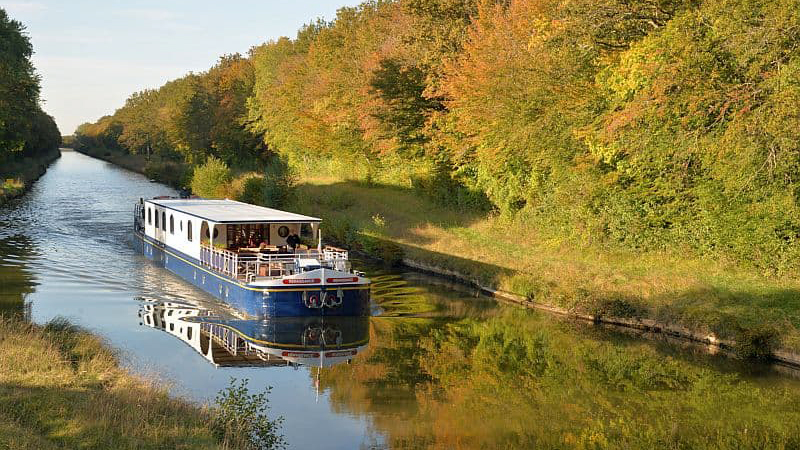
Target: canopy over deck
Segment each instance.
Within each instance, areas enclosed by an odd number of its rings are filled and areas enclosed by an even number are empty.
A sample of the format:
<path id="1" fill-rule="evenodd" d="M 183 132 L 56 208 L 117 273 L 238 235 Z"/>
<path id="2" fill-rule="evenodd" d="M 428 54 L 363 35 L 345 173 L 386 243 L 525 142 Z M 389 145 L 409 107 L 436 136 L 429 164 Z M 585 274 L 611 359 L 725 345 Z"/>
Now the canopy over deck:
<path id="1" fill-rule="evenodd" d="M 294 213 L 258 206 L 231 200 L 187 199 L 155 199 L 146 201 L 160 206 L 187 214 L 212 222 L 220 224 L 255 223 L 320 223 L 321 219 Z"/>

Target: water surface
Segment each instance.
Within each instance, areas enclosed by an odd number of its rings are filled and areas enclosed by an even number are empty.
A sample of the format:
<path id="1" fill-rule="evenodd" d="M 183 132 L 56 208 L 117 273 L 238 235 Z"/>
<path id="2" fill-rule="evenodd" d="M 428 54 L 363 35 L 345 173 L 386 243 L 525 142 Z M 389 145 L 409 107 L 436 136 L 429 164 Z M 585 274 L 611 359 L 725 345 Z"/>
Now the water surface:
<path id="1" fill-rule="evenodd" d="M 199 402 L 208 401 L 234 377 L 249 379 L 251 388 L 273 386 L 270 401 L 273 414 L 285 417 L 283 431 L 292 448 L 400 448 L 665 447 L 684 448 L 800 446 L 800 384 L 792 373 L 709 355 L 701 348 L 676 342 L 643 340 L 628 335 L 498 303 L 464 288 L 422 275 L 361 265 L 374 280 L 373 297 L 381 314 L 358 324 L 304 324 L 266 330 L 262 324 L 237 324 L 236 313 L 170 273 L 156 267 L 135 252 L 131 243 L 132 204 L 140 198 L 173 193 L 170 189 L 112 165 L 72 152 L 65 152 L 28 194 L 0 211 L 0 312 L 24 315 L 40 324 L 61 315 L 104 336 L 119 350 L 125 367 L 170 382 L 174 393 Z M 347 340 L 359 341 L 357 354 L 350 363 L 333 364 L 309 360 L 305 365 L 263 359 L 211 360 L 190 344 L 181 325 L 198 319 L 240 328 L 265 343 L 291 335 L 315 346 L 326 332 L 326 345 Z M 166 320 L 170 310 L 189 318 L 182 321 Z"/>

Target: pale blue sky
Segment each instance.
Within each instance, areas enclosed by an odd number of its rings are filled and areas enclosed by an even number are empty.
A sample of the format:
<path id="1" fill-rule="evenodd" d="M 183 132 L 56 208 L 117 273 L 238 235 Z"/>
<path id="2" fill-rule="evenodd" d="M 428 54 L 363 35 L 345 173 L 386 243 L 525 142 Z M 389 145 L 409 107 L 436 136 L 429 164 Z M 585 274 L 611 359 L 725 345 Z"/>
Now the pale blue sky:
<path id="1" fill-rule="evenodd" d="M 199 72 L 210 68 L 221 54 L 238 52 L 245 54 L 250 47 L 281 36 L 294 36 L 299 28 L 317 17 L 334 18 L 337 8 L 359 4 L 361 0 L 245 0 L 223 1 L 201 0 L 123 1 L 105 0 L 50 0 L 12 1 L 0 0 L 0 5 L 13 18 L 25 24 L 34 47 L 34 63 L 42 77 L 42 97 L 45 111 L 54 116 L 62 134 L 71 134 L 79 124 L 96 119 L 119 108 L 131 93 L 147 88 L 155 88 L 190 71 Z"/>

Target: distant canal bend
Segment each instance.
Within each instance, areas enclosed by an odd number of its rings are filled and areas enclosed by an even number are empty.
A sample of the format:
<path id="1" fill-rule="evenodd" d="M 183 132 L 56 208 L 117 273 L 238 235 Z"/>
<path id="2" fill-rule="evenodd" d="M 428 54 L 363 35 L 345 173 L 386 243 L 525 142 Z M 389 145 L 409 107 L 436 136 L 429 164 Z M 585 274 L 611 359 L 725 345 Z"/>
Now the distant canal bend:
<path id="1" fill-rule="evenodd" d="M 173 393 L 200 401 L 209 400 L 233 378 L 250 378 L 250 387 L 271 386 L 271 413 L 284 416 L 283 433 L 292 448 L 444 448 L 777 448 L 800 447 L 800 382 L 797 374 L 708 355 L 696 347 L 647 341 L 499 303 L 439 280 L 417 274 L 362 267 L 374 281 L 373 295 L 379 315 L 357 321 L 244 323 L 210 297 L 162 269 L 158 269 L 135 252 L 130 241 L 133 204 L 140 197 L 170 194 L 170 189 L 112 165 L 74 152 L 64 152 L 28 194 L 0 210 L 0 312 L 25 315 L 40 323 L 61 315 L 102 335 L 123 352 L 124 364 L 134 371 L 173 383 Z"/>

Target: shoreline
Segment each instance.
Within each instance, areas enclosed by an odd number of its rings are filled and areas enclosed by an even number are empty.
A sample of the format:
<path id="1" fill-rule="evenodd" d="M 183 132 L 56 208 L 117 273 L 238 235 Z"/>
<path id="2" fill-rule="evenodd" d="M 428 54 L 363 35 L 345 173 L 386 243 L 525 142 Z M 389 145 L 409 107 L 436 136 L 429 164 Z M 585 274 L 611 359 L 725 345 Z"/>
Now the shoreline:
<path id="1" fill-rule="evenodd" d="M 478 289 L 482 295 L 522 306 L 526 308 L 543 311 L 581 321 L 623 328 L 668 336 L 704 345 L 716 351 L 724 351 L 727 357 L 737 357 L 736 350 L 736 342 L 719 338 L 713 334 L 702 333 L 679 325 L 665 323 L 652 319 L 639 318 L 635 319 L 600 315 L 594 315 L 533 301 L 524 296 L 490 287 L 457 272 L 404 258 L 401 263 L 404 267 L 420 272 L 444 278 Z M 768 360 L 795 369 L 800 369 L 800 354 L 783 349 L 776 349 Z"/>
<path id="2" fill-rule="evenodd" d="M 14 199 L 21 197 L 30 190 L 36 181 L 44 175 L 51 164 L 61 157 L 61 148 L 57 148 L 40 158 L 30 160 L 34 165 L 27 168 L 17 173 L 14 179 L 19 179 L 23 185 L 21 189 L 18 189 L 10 193 L 6 194 L 4 190 L 0 189 L 0 207 Z M 5 175 L 7 178 L 9 175 Z"/>
<path id="3" fill-rule="evenodd" d="M 394 247 L 403 248 L 403 242 L 389 240 L 385 243 L 378 239 L 357 230 L 359 237 L 354 241 L 363 248 L 360 249 L 334 238 L 334 243 L 376 260 L 398 264 L 413 270 L 445 278 L 478 289 L 483 295 L 516 304 L 530 309 L 534 309 L 587 322 L 607 325 L 669 336 L 705 345 L 716 351 L 722 351 L 729 356 L 750 359 L 746 356 L 742 357 L 739 352 L 740 344 L 733 339 L 720 337 L 716 333 L 642 316 L 618 316 L 602 312 L 595 314 L 580 310 L 580 303 L 574 308 L 568 308 L 545 302 L 536 301 L 538 295 L 513 292 L 469 276 L 467 272 L 449 269 L 434 263 L 402 255 L 394 261 L 387 259 L 397 257 L 397 251 Z M 794 368 L 800 369 L 800 353 L 781 347 L 755 349 L 764 352 L 758 352 L 757 357 Z M 87 151 L 75 150 L 82 154 L 102 160 L 134 172 L 146 175 L 144 168 L 128 164 L 121 164 L 110 155 L 97 156 Z M 456 261 L 457 256 L 437 255 L 438 259 Z M 318 214 L 327 219 L 322 210 Z M 372 247 L 367 251 L 366 247 Z"/>

